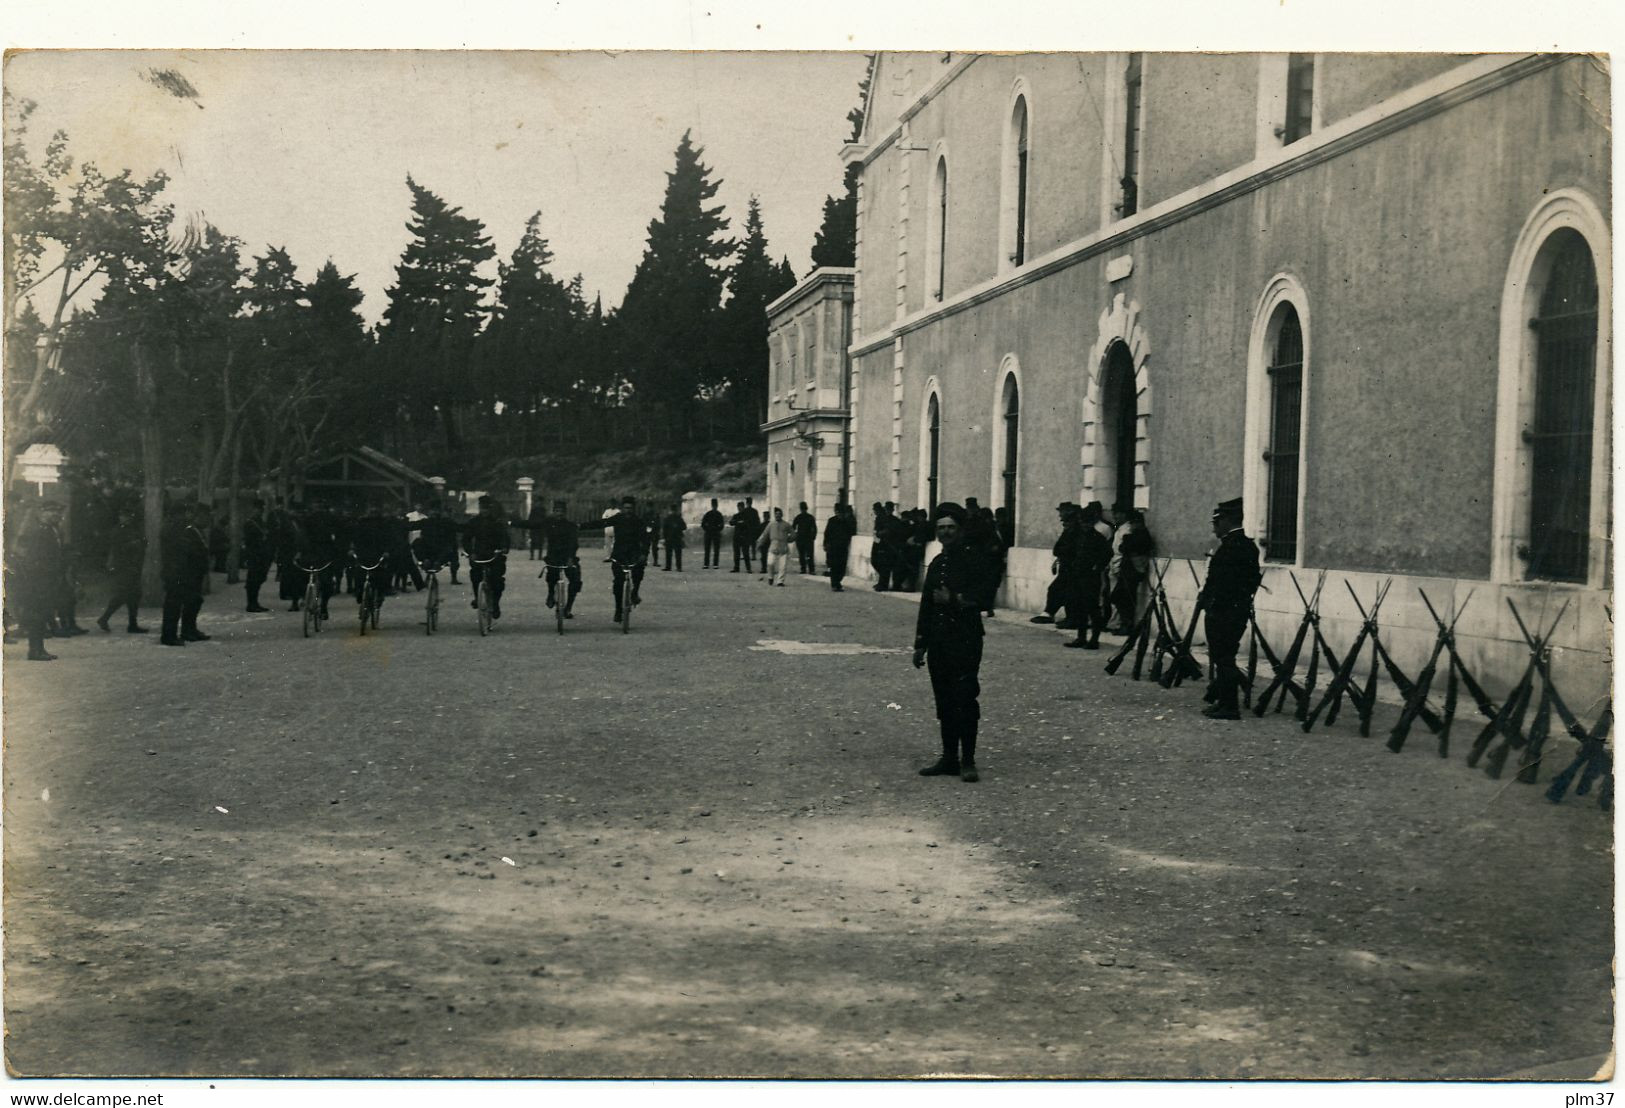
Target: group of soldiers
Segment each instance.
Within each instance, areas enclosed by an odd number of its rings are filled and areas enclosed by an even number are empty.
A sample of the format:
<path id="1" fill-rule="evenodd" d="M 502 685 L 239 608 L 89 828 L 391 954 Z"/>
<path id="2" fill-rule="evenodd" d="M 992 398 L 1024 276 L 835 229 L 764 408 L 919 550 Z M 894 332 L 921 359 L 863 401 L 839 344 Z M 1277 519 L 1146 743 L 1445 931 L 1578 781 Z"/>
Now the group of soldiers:
<path id="1" fill-rule="evenodd" d="M 1052 549 L 1054 579 L 1047 590 L 1045 610 L 1031 619 L 1035 623 L 1056 623 L 1060 628 L 1077 630 L 1078 635 L 1065 646 L 1098 650 L 1101 631 L 1127 635 L 1135 623 L 1155 546 L 1141 511 L 1119 503 L 1108 512 L 1098 500 L 1080 507 L 1068 501 L 1057 506 L 1062 529 Z"/>

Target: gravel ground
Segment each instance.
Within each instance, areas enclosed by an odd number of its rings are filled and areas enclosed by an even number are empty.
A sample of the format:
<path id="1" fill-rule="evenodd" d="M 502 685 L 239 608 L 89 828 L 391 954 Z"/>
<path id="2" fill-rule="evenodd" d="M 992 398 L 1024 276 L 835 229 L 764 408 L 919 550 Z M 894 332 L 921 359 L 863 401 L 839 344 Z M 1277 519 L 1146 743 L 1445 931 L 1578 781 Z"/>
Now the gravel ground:
<path id="1" fill-rule="evenodd" d="M 989 624 L 979 785 L 914 774 L 937 753 L 928 681 L 907 664 L 913 610 L 899 598 L 802 579 L 772 591 L 747 574 L 652 571 L 630 636 L 610 624 L 606 566 L 587 558 L 588 588 L 565 637 L 556 635 L 531 563 L 517 560 L 498 632 L 480 640 L 463 589 L 449 590 L 441 634 L 425 637 L 415 594 L 388 601 L 380 634 L 358 637 L 348 598 L 320 638 L 302 640 L 296 615 L 241 613 L 239 590 L 217 586 L 202 623 L 215 640 L 176 651 L 119 632 L 60 642 L 61 662 L 31 666 L 6 649 L 6 1053 L 12 1073 L 69 1075 L 892 1076 L 903 1075 L 1478 1078 L 1546 1067 L 1546 1076 L 1589 1076 L 1612 1045 L 1612 820 L 1587 800 L 1548 805 L 1537 788 L 1491 780 L 1417 741 L 1397 757 L 1344 721 L 1305 737 L 1284 715 L 1230 725 L 1201 719 L 1199 694 L 1104 676 L 1101 656 L 1059 649 L 1060 635 L 1005 613 Z"/>

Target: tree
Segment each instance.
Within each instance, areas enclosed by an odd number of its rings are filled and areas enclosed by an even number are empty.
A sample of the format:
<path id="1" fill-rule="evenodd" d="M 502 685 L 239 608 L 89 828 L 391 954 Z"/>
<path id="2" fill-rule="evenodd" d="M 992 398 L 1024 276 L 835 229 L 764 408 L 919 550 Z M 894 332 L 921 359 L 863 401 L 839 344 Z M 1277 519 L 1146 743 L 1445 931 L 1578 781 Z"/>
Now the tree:
<path id="1" fill-rule="evenodd" d="M 161 172 L 139 182 L 127 171 L 108 177 L 90 163 L 77 167 L 68 152 L 66 134 L 58 131 L 47 144 L 42 164 L 34 165 L 26 148 L 27 121 L 35 105 L 5 95 L 8 138 L 4 148 L 4 207 L 5 211 L 4 294 L 7 306 L 7 331 L 13 336 L 25 305 L 32 311 L 31 297 L 37 293 L 44 310 L 42 324 L 34 335 L 32 364 L 12 364 L 17 374 L 8 384 L 5 418 L 8 438 L 15 443 L 30 437 L 48 391 L 61 381 L 64 327 L 81 294 L 97 279 L 106 279 L 116 265 L 149 249 L 147 219 L 167 180 Z"/>
<path id="2" fill-rule="evenodd" d="M 851 163 L 845 171 L 845 191 L 841 197 L 827 196 L 824 203 L 823 220 L 811 251 L 811 260 L 814 267 L 855 267 L 857 199 L 857 182 L 862 168 L 856 163 Z M 847 119 L 853 124 L 849 141 L 856 141 L 862 134 L 865 104 L 874 70 L 875 55 L 871 54 L 859 88 L 858 105 L 848 112 Z"/>
<path id="3" fill-rule="evenodd" d="M 701 385 L 712 377 L 716 357 L 715 332 L 725 274 L 721 267 L 736 251 L 736 243 L 725 237 L 727 222 L 721 206 L 707 207 L 722 182 L 710 179 L 711 170 L 700 159 L 704 149 L 693 145 L 686 130 L 676 150 L 660 215 L 649 223 L 646 249 L 616 316 L 621 358 L 630 379 L 646 434 L 657 433 L 656 418 L 665 416 L 658 433 L 662 439 L 679 430 L 692 434 L 691 409 Z"/>
<path id="4" fill-rule="evenodd" d="M 787 264 L 776 264 L 770 259 L 758 198 L 750 197 L 743 244 L 728 277 L 729 298 L 723 310 L 721 331 L 724 338 L 723 378 L 713 383 L 718 392 L 725 389 L 731 402 L 735 429 L 747 435 L 752 434 L 765 416 L 768 394 L 769 347 L 766 306 L 794 286 L 794 276 Z"/>
<path id="5" fill-rule="evenodd" d="M 459 419 L 466 404 L 463 393 L 474 345 L 485 319 L 484 293 L 494 282 L 480 275 L 479 268 L 496 254 L 482 224 L 408 177 L 406 182 L 413 199 L 413 217 L 407 226 L 413 237 L 402 254 L 379 332 L 380 352 L 395 395 L 403 396 L 410 412 L 424 425 L 439 419 L 447 451 L 460 451 Z"/>
<path id="6" fill-rule="evenodd" d="M 496 306 L 482 343 L 482 396 L 487 412 L 503 404 L 502 418 L 522 423 L 523 449 L 531 448 L 530 434 L 537 417 L 543 411 L 562 413 L 574 382 L 573 349 L 582 312 L 579 278 L 567 287 L 547 270 L 553 259 L 547 239 L 540 234 L 541 214 L 538 210 L 527 220 L 525 231 L 509 260 L 500 264 Z"/>

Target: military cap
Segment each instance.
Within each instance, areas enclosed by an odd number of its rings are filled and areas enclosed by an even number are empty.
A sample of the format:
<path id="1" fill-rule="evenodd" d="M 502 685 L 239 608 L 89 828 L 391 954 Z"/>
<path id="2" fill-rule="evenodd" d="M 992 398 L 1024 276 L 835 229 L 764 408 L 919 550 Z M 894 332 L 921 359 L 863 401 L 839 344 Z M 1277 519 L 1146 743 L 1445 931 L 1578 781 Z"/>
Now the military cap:
<path id="1" fill-rule="evenodd" d="M 965 509 L 955 502 L 942 502 L 937 505 L 933 511 L 931 517 L 933 522 L 945 518 L 950 518 L 957 524 L 963 525 L 966 517 Z"/>
<path id="2" fill-rule="evenodd" d="M 1217 519 L 1222 516 L 1237 515 L 1243 514 L 1244 497 L 1237 497 L 1232 499 L 1218 502 L 1213 513 L 1213 518 Z"/>

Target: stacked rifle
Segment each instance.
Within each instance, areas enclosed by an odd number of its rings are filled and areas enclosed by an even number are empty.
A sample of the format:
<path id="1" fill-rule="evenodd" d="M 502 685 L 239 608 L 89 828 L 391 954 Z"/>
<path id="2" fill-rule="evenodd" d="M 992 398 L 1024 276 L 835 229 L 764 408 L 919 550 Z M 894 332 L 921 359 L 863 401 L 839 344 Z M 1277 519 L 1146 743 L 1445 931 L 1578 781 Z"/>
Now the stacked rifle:
<path id="1" fill-rule="evenodd" d="M 1510 597 L 1506 600 L 1530 654 L 1521 678 L 1498 706 L 1469 671 L 1456 644 L 1455 628 L 1473 595 L 1471 590 L 1446 620 L 1424 590 L 1418 590 L 1437 630 L 1434 643 L 1424 668 L 1412 679 L 1396 663 L 1380 637 L 1379 615 L 1392 583 L 1384 580 L 1377 588 L 1368 609 L 1346 580 L 1345 585 L 1362 622 L 1352 646 L 1340 659 L 1321 628 L 1320 605 L 1327 574 L 1321 570 L 1311 593 L 1289 572 L 1304 611 L 1286 653 L 1274 651 L 1252 616 L 1243 688 L 1245 705 L 1258 717 L 1283 711 L 1288 700 L 1294 703 L 1294 718 L 1306 734 L 1321 722 L 1332 726 L 1346 703 L 1358 719 L 1361 736 L 1370 736 L 1380 676 L 1385 674 L 1403 700 L 1385 746 L 1399 753 L 1418 723 L 1436 736 L 1439 757 L 1448 757 L 1452 729 L 1463 692 L 1484 721 L 1465 759 L 1470 767 L 1483 766 L 1491 778 L 1500 778 L 1513 753 L 1518 753 L 1516 780 L 1534 784 L 1547 750 L 1554 719 L 1580 746 L 1574 758 L 1552 778 L 1545 796 L 1556 804 L 1569 793 L 1585 797 L 1597 786 L 1599 806 L 1610 809 L 1613 790 L 1612 757 L 1608 742 L 1612 721 L 1612 700 L 1605 700 L 1596 722 L 1587 730 L 1552 682 L 1550 642 L 1569 605 L 1566 601 L 1542 634 L 1532 632 Z M 1107 674 L 1117 674 L 1132 654 L 1132 677 L 1140 681 L 1147 653 L 1152 655 L 1150 679 L 1169 689 L 1205 673 L 1191 651 L 1203 604 L 1195 567 L 1186 562 L 1198 587 L 1198 599 L 1183 630 L 1173 614 L 1165 585 L 1172 558 L 1153 564 L 1155 582 L 1149 602 L 1124 643 L 1105 665 Z M 1436 711 L 1428 701 L 1440 679 L 1444 684 L 1442 707 Z M 1369 664 L 1362 682 L 1357 674 L 1368 643 Z M 1255 696 L 1262 663 L 1271 676 Z M 1331 678 L 1318 691 L 1322 665 Z"/>

